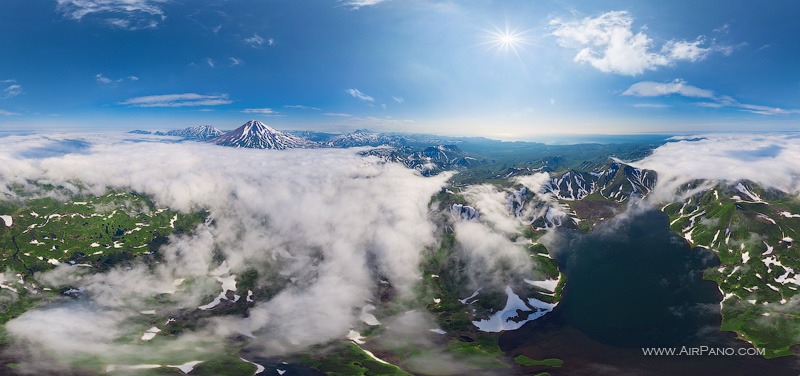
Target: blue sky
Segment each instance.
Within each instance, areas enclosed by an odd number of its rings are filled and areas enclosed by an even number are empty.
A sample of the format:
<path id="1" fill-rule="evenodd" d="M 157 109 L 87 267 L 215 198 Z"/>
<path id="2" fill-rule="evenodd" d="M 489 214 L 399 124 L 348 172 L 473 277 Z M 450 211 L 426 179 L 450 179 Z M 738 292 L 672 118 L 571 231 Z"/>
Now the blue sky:
<path id="1" fill-rule="evenodd" d="M 524 139 L 543 133 L 616 133 L 757 130 L 797 130 L 800 117 L 800 71 L 796 67 L 799 33 L 794 17 L 800 13 L 800 2 L 780 1 L 757 4 L 740 1 L 521 1 L 327 0 L 292 1 L 274 0 L 196 1 L 163 0 L 3 0 L 0 7 L 0 129 L 171 129 L 206 123 L 229 130 L 254 117 L 278 128 L 345 131 L 357 128 Z"/>

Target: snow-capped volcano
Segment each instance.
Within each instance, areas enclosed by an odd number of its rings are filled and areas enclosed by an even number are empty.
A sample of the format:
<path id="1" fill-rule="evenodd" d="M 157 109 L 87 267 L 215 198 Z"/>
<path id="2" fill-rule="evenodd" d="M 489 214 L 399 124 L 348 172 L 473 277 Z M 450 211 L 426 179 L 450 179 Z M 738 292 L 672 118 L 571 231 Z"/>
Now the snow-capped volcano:
<path id="1" fill-rule="evenodd" d="M 270 149 L 303 148 L 315 147 L 316 144 L 300 137 L 276 130 L 257 120 L 250 120 L 239 128 L 213 139 L 208 141 L 218 145 L 245 148 Z"/>

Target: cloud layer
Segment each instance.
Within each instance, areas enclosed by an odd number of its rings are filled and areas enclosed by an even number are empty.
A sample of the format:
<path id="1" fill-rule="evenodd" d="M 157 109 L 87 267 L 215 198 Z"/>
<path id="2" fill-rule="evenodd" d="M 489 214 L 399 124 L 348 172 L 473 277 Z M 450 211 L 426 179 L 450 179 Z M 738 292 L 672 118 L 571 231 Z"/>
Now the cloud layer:
<path id="1" fill-rule="evenodd" d="M 39 349 L 62 360 L 89 357 L 108 363 L 121 361 L 113 354 L 135 354 L 142 363 L 166 361 L 162 352 L 204 338 L 210 348 L 223 345 L 228 337 L 246 335 L 251 349 L 265 355 L 275 355 L 340 338 L 359 323 L 359 309 L 375 298 L 380 279 L 389 281 L 396 294 L 407 297 L 419 277 L 418 266 L 422 249 L 434 242 L 434 228 L 427 215 L 430 196 L 441 188 L 448 176 L 425 178 L 398 164 L 384 164 L 376 158 L 356 156 L 357 150 L 324 149 L 275 151 L 237 149 L 197 143 L 163 143 L 147 138 L 69 136 L 10 136 L 0 139 L 0 195 L 12 196 L 9 185 L 16 183 L 29 187 L 31 181 L 52 183 L 74 189 L 79 181 L 91 192 L 99 194 L 110 188 L 129 189 L 152 196 L 158 205 L 185 212 L 207 210 L 213 222 L 198 227 L 190 236 L 174 237 L 160 251 L 164 261 L 153 266 L 138 262 L 100 274 L 82 274 L 79 269 L 66 266 L 36 277 L 45 285 L 79 287 L 85 294 L 74 302 L 57 302 L 30 311 L 7 325 L 16 340 L 15 351 Z M 237 275 L 250 268 L 260 271 L 258 285 L 275 293 L 258 296 L 247 316 L 220 316 L 199 321 L 198 329 L 175 337 L 161 337 L 162 346 L 135 343 L 147 326 L 140 311 L 156 309 L 176 313 L 194 310 L 220 291 L 216 276 Z M 25 151 L 66 140 L 80 139 L 91 144 L 80 153 L 50 158 L 21 158 Z M 45 366 L 44 355 L 32 350 L 26 367 Z M 154 298 L 172 292 L 165 304 L 153 306 Z M 59 320 L 68 324 L 61 330 L 43 330 Z"/>
<path id="2" fill-rule="evenodd" d="M 797 162 L 800 158 L 800 138 L 795 134 L 734 134 L 726 135 L 715 134 L 699 137 L 695 139 L 668 143 L 654 150 L 651 156 L 633 164 L 637 167 L 655 170 L 658 174 L 658 182 L 653 195 L 654 199 L 664 201 L 671 200 L 681 187 L 695 179 L 732 182 L 744 179 L 748 179 L 765 187 L 769 187 L 790 193 L 800 193 L 800 166 Z"/>

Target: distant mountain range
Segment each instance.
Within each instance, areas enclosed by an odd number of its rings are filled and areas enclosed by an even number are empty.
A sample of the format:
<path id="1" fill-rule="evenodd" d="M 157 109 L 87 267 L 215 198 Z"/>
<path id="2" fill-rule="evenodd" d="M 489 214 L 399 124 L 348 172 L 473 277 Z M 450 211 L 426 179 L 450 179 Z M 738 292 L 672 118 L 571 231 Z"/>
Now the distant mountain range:
<path id="1" fill-rule="evenodd" d="M 361 154 L 375 156 L 387 162 L 399 162 L 410 168 L 418 170 L 425 175 L 433 175 L 448 169 L 466 168 L 479 163 L 479 159 L 469 155 L 457 146 L 461 139 L 427 135 L 411 134 L 379 133 L 364 129 L 342 134 L 310 131 L 283 131 L 277 130 L 257 120 L 251 120 L 238 128 L 225 133 L 214 127 L 205 125 L 176 130 L 152 132 L 141 130 L 127 132 L 133 134 L 150 134 L 160 136 L 175 136 L 189 140 L 209 142 L 217 145 L 241 148 L 270 149 L 315 148 L 341 148 L 390 146 L 386 148 L 377 148 L 361 152 Z"/>
<path id="2" fill-rule="evenodd" d="M 153 132 L 142 130 L 134 130 L 127 133 L 132 134 L 151 134 L 161 136 L 175 136 L 187 139 L 204 141 L 212 139 L 223 135 L 223 132 L 213 126 L 205 125 L 201 125 L 199 126 L 189 127 L 184 129 L 174 130 L 163 132 L 159 131 Z"/>
<path id="3" fill-rule="evenodd" d="M 178 130 L 172 130 L 165 133 L 164 135 L 182 137 L 187 139 L 204 140 L 209 140 L 223 135 L 223 132 L 216 128 L 212 126 L 206 125 L 199 125 L 201 126 L 189 127 L 184 129 Z M 160 133 L 156 132 L 157 136 Z"/>
<path id="4" fill-rule="evenodd" d="M 134 134 L 150 134 L 160 136 L 172 136 L 181 137 L 188 140 L 208 141 L 219 145 L 246 148 L 270 149 L 311 148 L 323 147 L 332 148 L 345 148 L 370 146 L 374 147 L 383 145 L 395 147 L 413 146 L 419 148 L 435 145 L 455 144 L 461 141 L 456 138 L 440 137 L 428 135 L 412 134 L 379 133 L 364 129 L 342 134 L 336 133 L 305 131 L 283 131 L 277 130 L 257 120 L 251 120 L 231 132 L 224 132 L 212 126 L 204 125 L 175 130 L 150 132 L 145 130 L 134 130 L 127 133 Z"/>

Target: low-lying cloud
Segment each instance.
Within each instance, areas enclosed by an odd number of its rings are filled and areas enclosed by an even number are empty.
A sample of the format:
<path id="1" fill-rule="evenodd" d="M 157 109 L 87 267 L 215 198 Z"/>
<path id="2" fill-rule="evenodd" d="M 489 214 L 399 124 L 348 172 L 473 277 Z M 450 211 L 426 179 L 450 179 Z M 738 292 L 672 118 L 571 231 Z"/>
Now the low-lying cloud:
<path id="1" fill-rule="evenodd" d="M 359 309 L 375 299 L 380 279 L 388 281 L 399 296 L 408 296 L 419 279 L 420 251 L 434 243 L 434 226 L 428 216 L 428 200 L 444 183 L 449 175 L 425 178 L 402 166 L 356 155 L 357 150 L 328 149 L 275 151 L 226 148 L 202 143 L 162 143 L 147 137 L 66 135 L 44 137 L 35 135 L 0 138 L 0 197 L 14 198 L 10 186 L 15 183 L 36 191 L 34 182 L 60 185 L 71 191 L 101 194 L 109 189 L 131 190 L 151 196 L 157 205 L 184 212 L 207 211 L 212 221 L 199 226 L 190 234 L 174 237 L 159 251 L 163 261 L 149 265 L 140 261 L 102 273 L 87 273 L 84 268 L 64 266 L 35 277 L 46 286 L 79 288 L 82 292 L 78 299 L 64 298 L 29 311 L 6 325 L 16 342 L 10 347 L 15 351 L 29 351 L 23 370 L 33 373 L 57 359 L 57 364 L 85 357 L 107 363 L 125 361 L 112 354 L 134 354 L 137 362 L 166 364 L 165 353 L 159 346 L 180 345 L 200 338 L 221 346 L 226 338 L 246 336 L 249 347 L 271 357 L 343 337 L 359 323 Z M 252 268 L 260 272 L 258 285 L 278 289 L 273 296 L 258 296 L 247 316 L 218 316 L 200 321 L 197 329 L 149 343 L 138 343 L 138 338 L 148 326 L 143 310 L 176 313 L 195 310 L 221 289 L 215 277 L 240 274 Z M 79 153 L 40 158 L 20 158 L 24 151 L 51 144 L 54 139 L 77 140 L 91 144 Z M 155 297 L 171 293 L 165 302 L 155 303 Z M 62 324 L 61 330 L 43 330 L 57 322 Z"/>
<path id="2" fill-rule="evenodd" d="M 670 200 L 686 184 L 697 179 L 731 182 L 748 179 L 764 187 L 774 188 L 789 193 L 800 193 L 800 163 L 800 138 L 795 134 L 785 133 L 763 134 L 714 134 L 668 143 L 655 149 L 651 155 L 640 161 L 633 163 L 636 167 L 649 169 L 657 171 L 659 177 L 653 197 L 657 200 Z"/>

